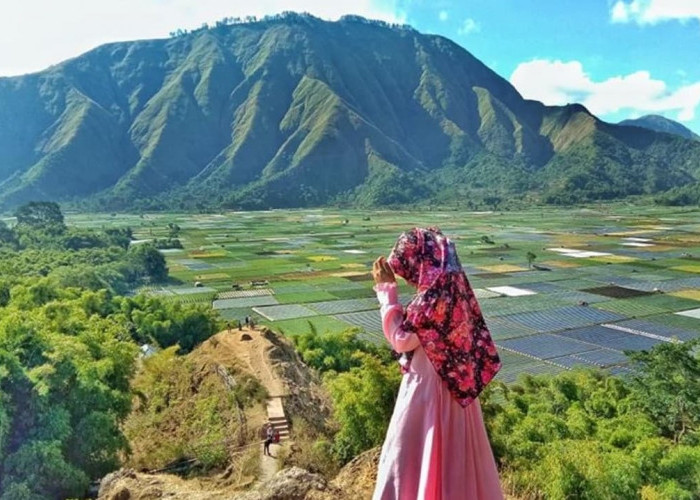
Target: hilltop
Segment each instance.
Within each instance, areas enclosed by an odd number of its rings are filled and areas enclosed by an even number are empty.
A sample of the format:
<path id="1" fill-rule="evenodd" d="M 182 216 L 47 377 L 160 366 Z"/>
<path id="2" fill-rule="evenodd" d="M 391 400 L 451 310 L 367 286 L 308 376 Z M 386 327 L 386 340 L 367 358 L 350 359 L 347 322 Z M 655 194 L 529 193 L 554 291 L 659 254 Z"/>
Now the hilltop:
<path id="1" fill-rule="evenodd" d="M 176 469 L 165 467 L 149 473 L 148 469 L 166 464 L 147 462 L 153 456 L 167 457 L 167 449 L 178 448 L 181 436 L 186 433 L 188 443 L 201 443 L 211 424 L 195 418 L 183 408 L 201 407 L 213 397 L 218 400 L 227 400 L 226 393 L 235 392 L 235 387 L 251 383 L 246 380 L 251 377 L 265 387 L 267 398 L 283 395 L 285 414 L 299 425 L 323 430 L 330 420 L 330 401 L 315 373 L 302 361 L 289 341 L 267 329 L 246 330 L 223 331 L 213 336 L 182 358 L 174 358 L 164 352 L 149 362 L 136 382 L 137 389 L 145 377 L 150 383 L 154 383 L 154 372 L 162 376 L 170 389 L 165 396 L 165 406 L 158 409 L 160 418 L 139 433 L 134 432 L 142 422 L 148 403 L 138 405 L 125 424 L 133 453 L 126 465 L 142 470 L 128 467 L 107 475 L 100 483 L 99 499 L 111 499 L 157 497 L 210 499 L 237 498 L 249 500 L 288 498 L 330 499 L 366 497 L 372 494 L 380 449 L 374 449 L 360 455 L 347 464 L 332 481 L 297 467 L 276 468 L 281 461 L 260 462 L 256 460 L 260 446 L 255 430 L 266 420 L 257 405 L 245 406 L 243 415 L 230 408 L 231 416 L 221 409 L 233 442 L 226 443 L 231 460 L 225 470 L 202 475 L 194 479 L 185 479 L 173 474 Z M 153 396 L 147 391 L 140 396 L 144 401 L 155 400 L 155 394 L 162 396 L 160 389 L 150 386 Z M 294 439 L 282 443 L 293 451 L 297 446 Z M 178 388 L 181 382 L 188 382 L 182 389 L 190 394 L 183 394 Z M 178 367 L 183 367 L 187 375 L 180 377 Z M 195 458 L 196 467 L 201 466 L 201 460 Z M 265 470 L 271 463 L 273 468 L 270 472 Z M 155 404 L 163 404 L 161 397 Z M 280 448 L 275 451 L 279 458 Z"/>
<path id="2" fill-rule="evenodd" d="M 35 74 L 0 79 L 0 205 L 6 208 L 33 198 L 80 202 L 87 199 L 93 207 L 119 209 L 224 206 L 247 208 L 291 207 L 340 202 L 369 206 L 424 200 L 466 202 L 515 192 L 558 203 L 658 192 L 696 180 L 700 174 L 700 144 L 677 136 L 602 122 L 580 105 L 550 107 L 524 98 L 507 82 L 463 48 L 444 37 L 422 34 L 406 26 L 395 26 L 351 16 L 331 23 L 303 14 L 285 14 L 256 22 L 224 23 L 169 38 L 109 44 Z"/>
<path id="3" fill-rule="evenodd" d="M 691 130 L 680 123 L 659 115 L 646 115 L 635 119 L 630 119 L 624 120 L 618 123 L 618 125 L 639 127 L 659 132 L 663 132 L 698 141 L 700 137 Z"/>

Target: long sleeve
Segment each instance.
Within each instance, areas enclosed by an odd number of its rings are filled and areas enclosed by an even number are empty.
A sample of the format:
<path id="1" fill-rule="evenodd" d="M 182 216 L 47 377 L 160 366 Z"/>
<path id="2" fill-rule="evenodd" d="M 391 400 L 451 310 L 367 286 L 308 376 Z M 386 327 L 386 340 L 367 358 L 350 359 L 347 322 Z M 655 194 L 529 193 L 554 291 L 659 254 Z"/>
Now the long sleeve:
<path id="1" fill-rule="evenodd" d="M 380 311 L 382 322 L 383 331 L 387 340 L 396 352 L 402 353 L 414 350 L 420 345 L 420 341 L 414 333 L 405 331 L 401 329 L 401 324 L 403 317 L 403 308 L 398 300 L 397 283 L 378 283 L 374 288 L 381 306 Z"/>

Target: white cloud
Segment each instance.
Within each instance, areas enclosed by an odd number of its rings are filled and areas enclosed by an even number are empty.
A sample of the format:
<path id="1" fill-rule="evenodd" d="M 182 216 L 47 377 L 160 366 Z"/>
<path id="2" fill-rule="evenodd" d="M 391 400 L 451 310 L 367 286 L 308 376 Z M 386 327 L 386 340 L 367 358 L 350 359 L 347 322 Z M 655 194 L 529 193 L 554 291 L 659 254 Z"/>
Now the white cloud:
<path id="1" fill-rule="evenodd" d="M 445 10 L 441 10 L 439 13 L 439 20 L 445 22 L 443 21 L 447 21 L 449 17 L 449 13 Z"/>
<path id="2" fill-rule="evenodd" d="M 472 18 L 468 18 L 463 21 L 462 26 L 458 30 L 458 34 L 464 36 L 468 35 L 472 33 L 478 33 L 481 28 L 479 24 Z"/>
<path id="3" fill-rule="evenodd" d="M 664 21 L 673 20 L 685 21 L 695 19 L 700 21 L 700 0 L 617 0 L 611 10 L 611 18 L 613 22 L 625 23 L 633 21 L 641 25 L 648 24 L 653 24 Z"/>
<path id="4" fill-rule="evenodd" d="M 627 75 L 615 76 L 602 81 L 595 81 L 585 72 L 582 64 L 578 61 L 568 61 L 534 60 L 519 64 L 510 77 L 510 81 L 525 98 L 538 100 L 549 105 L 560 105 L 576 102 L 583 104 L 594 114 L 602 116 L 623 110 L 639 113 L 647 113 L 674 112 L 679 121 L 690 121 L 694 119 L 696 110 L 700 104 L 700 82 L 691 83 L 671 90 L 664 81 L 652 78 L 648 71 L 638 71 Z"/>
<path id="5" fill-rule="evenodd" d="M 406 17 L 400 6 L 400 0 L 342 0 L 331 2 L 324 0 L 258 0 L 251 2 L 224 0 L 124 0 L 116 1 L 94 0 L 9 0 L 0 3 L 0 76 L 19 74 L 40 70 L 50 65 L 75 56 L 103 43 L 136 39 L 167 37 L 170 32 L 179 29 L 191 29 L 227 17 L 263 16 L 288 11 L 308 12 L 321 18 L 334 20 L 346 14 L 355 14 L 374 19 L 403 23 Z"/>

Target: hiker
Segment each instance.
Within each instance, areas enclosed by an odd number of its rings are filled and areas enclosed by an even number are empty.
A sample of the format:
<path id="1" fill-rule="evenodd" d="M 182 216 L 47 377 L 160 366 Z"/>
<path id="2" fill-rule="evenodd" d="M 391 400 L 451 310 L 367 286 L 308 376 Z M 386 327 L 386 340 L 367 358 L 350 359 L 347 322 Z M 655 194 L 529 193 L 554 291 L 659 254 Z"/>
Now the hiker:
<path id="1" fill-rule="evenodd" d="M 227 322 L 227 327 L 228 333 L 231 333 L 231 323 L 229 322 Z"/>
<path id="2" fill-rule="evenodd" d="M 496 465 L 482 417 L 478 396 L 501 368 L 500 360 L 474 294 L 458 258 L 454 243 L 435 228 L 415 228 L 399 237 L 388 259 L 380 257 L 374 262 L 373 273 L 385 337 L 398 355 L 403 376 L 394 410 L 382 448 L 373 500 L 419 499 L 430 500 L 503 500 Z M 405 310 L 399 301 L 395 273 L 416 289 L 416 294 Z"/>
<path id="3" fill-rule="evenodd" d="M 279 430 L 276 429 L 274 432 L 274 437 L 273 441 L 275 444 L 279 444 L 280 440 L 280 434 Z"/>
<path id="4" fill-rule="evenodd" d="M 242 331 L 242 323 L 239 318 L 239 320 L 237 320 L 238 326 L 238 330 L 241 331 Z"/>
<path id="5" fill-rule="evenodd" d="M 249 327 L 250 319 L 248 315 L 245 316 L 245 321 L 246 327 Z"/>
<path id="6" fill-rule="evenodd" d="M 252 316 L 249 320 L 249 323 L 250 329 L 255 329 L 255 324 L 253 319 Z"/>
<path id="7" fill-rule="evenodd" d="M 265 440 L 264 443 L 264 455 L 266 455 L 271 456 L 269 448 L 271 443 L 272 443 L 274 436 L 274 430 L 271 423 L 269 421 L 267 425 Z"/>

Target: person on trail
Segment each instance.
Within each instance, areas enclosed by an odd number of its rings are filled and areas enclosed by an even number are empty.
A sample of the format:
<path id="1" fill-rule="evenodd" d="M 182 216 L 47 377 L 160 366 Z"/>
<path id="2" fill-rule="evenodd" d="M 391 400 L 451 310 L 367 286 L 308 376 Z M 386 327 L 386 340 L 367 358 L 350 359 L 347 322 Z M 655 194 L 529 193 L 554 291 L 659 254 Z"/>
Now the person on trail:
<path id="1" fill-rule="evenodd" d="M 241 331 L 242 331 L 242 322 L 239 320 L 237 320 L 238 326 L 238 330 Z"/>
<path id="2" fill-rule="evenodd" d="M 231 333 L 231 323 L 229 322 L 227 322 L 227 327 L 228 333 Z"/>
<path id="3" fill-rule="evenodd" d="M 246 314 L 245 321 L 246 327 L 248 327 L 250 322 L 250 317 L 247 315 Z"/>
<path id="4" fill-rule="evenodd" d="M 272 443 L 274 436 L 274 430 L 272 425 L 269 421 L 267 425 L 265 440 L 264 443 L 264 454 L 270 456 L 272 456 L 271 455 L 269 448 L 271 443 Z"/>
<path id="5" fill-rule="evenodd" d="M 397 355 L 403 375 L 398 395 L 381 452 L 373 500 L 499 500 L 503 498 L 496 465 L 483 421 L 478 396 L 500 369 L 501 362 L 473 291 L 458 258 L 454 243 L 435 228 L 415 228 L 399 237 L 388 259 L 380 257 L 374 262 L 373 273 L 385 337 Z M 395 273 L 416 288 L 416 294 L 404 310 L 398 299 Z"/>

